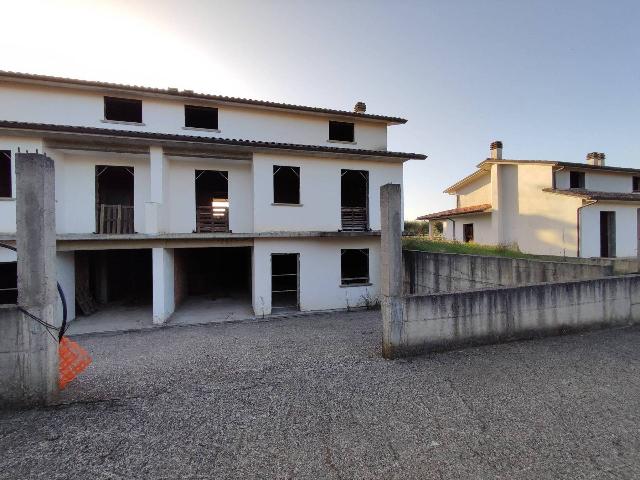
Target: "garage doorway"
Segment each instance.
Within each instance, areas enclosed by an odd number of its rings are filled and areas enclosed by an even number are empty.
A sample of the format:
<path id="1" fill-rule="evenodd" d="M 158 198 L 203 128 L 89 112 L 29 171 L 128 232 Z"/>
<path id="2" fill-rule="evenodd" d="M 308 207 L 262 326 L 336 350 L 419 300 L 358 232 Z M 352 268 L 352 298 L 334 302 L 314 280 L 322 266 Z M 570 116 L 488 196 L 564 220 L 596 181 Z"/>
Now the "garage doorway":
<path id="1" fill-rule="evenodd" d="M 600 256 L 606 258 L 614 258 L 616 255 L 616 216 L 614 211 L 600 211 Z"/>

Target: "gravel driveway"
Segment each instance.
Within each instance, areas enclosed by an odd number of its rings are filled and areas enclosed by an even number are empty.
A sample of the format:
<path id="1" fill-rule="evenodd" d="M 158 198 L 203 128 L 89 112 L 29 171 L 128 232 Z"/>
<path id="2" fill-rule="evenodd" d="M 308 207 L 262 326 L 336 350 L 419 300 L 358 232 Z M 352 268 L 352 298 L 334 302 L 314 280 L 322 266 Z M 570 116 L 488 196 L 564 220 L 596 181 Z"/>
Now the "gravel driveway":
<path id="1" fill-rule="evenodd" d="M 76 339 L 91 352 L 95 363 L 64 392 L 58 406 L 28 411 L 0 413 L 0 478 L 93 479 L 356 478 L 452 478 L 533 478 L 640 478 L 640 328 L 631 328 L 487 347 L 398 361 L 385 361 L 380 356 L 381 327 L 379 311 L 316 315 L 273 321 L 169 328 L 137 333 L 85 336 Z"/>

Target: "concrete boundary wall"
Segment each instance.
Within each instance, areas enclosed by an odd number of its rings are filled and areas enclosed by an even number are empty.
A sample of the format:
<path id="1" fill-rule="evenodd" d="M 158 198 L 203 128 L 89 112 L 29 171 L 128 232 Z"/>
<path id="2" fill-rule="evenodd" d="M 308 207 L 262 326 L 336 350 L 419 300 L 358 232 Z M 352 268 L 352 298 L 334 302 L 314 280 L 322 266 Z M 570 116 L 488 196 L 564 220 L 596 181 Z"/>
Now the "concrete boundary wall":
<path id="1" fill-rule="evenodd" d="M 467 292 L 430 295 L 414 295 L 403 297 L 404 305 L 400 341 L 393 349 L 393 357 L 447 350 L 469 346 L 568 333 L 594 329 L 640 324 L 640 275 L 626 275 L 591 280 L 557 283 L 549 283 L 519 287 L 476 290 Z"/>
<path id="2" fill-rule="evenodd" d="M 518 286 L 550 282 L 561 282 L 599 278 L 614 275 L 614 268 L 611 262 L 603 264 L 590 264 L 567 262 L 559 262 L 472 255 L 439 253 L 403 250 L 404 274 L 404 294 L 423 294 L 457 292 L 487 288 Z"/>

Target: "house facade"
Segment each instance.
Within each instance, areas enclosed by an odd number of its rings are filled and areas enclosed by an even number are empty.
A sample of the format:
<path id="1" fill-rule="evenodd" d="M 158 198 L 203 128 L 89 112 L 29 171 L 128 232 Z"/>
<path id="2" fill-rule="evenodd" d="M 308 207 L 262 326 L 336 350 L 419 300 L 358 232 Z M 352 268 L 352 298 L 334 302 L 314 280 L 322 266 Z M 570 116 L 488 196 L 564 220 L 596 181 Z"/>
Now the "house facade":
<path id="1" fill-rule="evenodd" d="M 194 93 L 187 90 L 149 88 L 4 72 L 0 74 L 0 240 L 11 243 L 16 237 L 15 153 L 44 152 L 55 161 L 56 183 L 57 275 L 68 300 L 70 319 L 113 303 L 149 299 L 149 313 L 155 323 L 165 322 L 183 303 L 197 300 L 214 310 L 218 304 L 247 309 L 257 316 L 292 310 L 310 311 L 358 306 L 377 298 L 379 290 L 379 188 L 386 183 L 402 183 L 403 162 L 425 155 L 387 151 L 387 127 L 407 122 L 400 118 L 368 114 L 360 101 L 352 112 Z M 0 262 L 5 279 L 10 277 L 14 253 L 0 249 Z"/>
<path id="2" fill-rule="evenodd" d="M 586 163 L 578 163 L 536 160 L 515 160 L 502 158 L 502 142 L 492 142 L 490 149 L 490 157 L 479 164 L 476 171 L 445 190 L 447 194 L 456 195 L 456 208 L 419 217 L 432 223 L 442 221 L 444 238 L 464 242 L 472 241 L 483 244 L 516 245 L 521 251 L 534 254 L 579 257 L 637 257 L 640 240 L 640 169 L 605 166 L 605 154 L 594 152 L 587 155 Z"/>

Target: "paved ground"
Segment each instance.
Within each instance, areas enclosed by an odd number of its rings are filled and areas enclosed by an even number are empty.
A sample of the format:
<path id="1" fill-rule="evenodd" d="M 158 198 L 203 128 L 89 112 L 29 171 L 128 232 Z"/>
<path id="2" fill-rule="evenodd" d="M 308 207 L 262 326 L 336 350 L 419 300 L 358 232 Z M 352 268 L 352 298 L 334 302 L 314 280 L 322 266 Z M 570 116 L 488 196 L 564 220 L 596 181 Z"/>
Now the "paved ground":
<path id="1" fill-rule="evenodd" d="M 380 323 L 378 312 L 301 317 L 269 322 L 179 327 L 135 333 L 79 337 L 94 357 L 94 365 L 64 393 L 59 406 L 31 411 L 0 413 L 0 478 L 176 479 L 271 478 L 400 478 L 404 479 L 453 478 L 555 479 L 640 477 L 640 329 L 635 328 L 481 348 L 401 361 L 385 361 L 379 357 Z"/>

